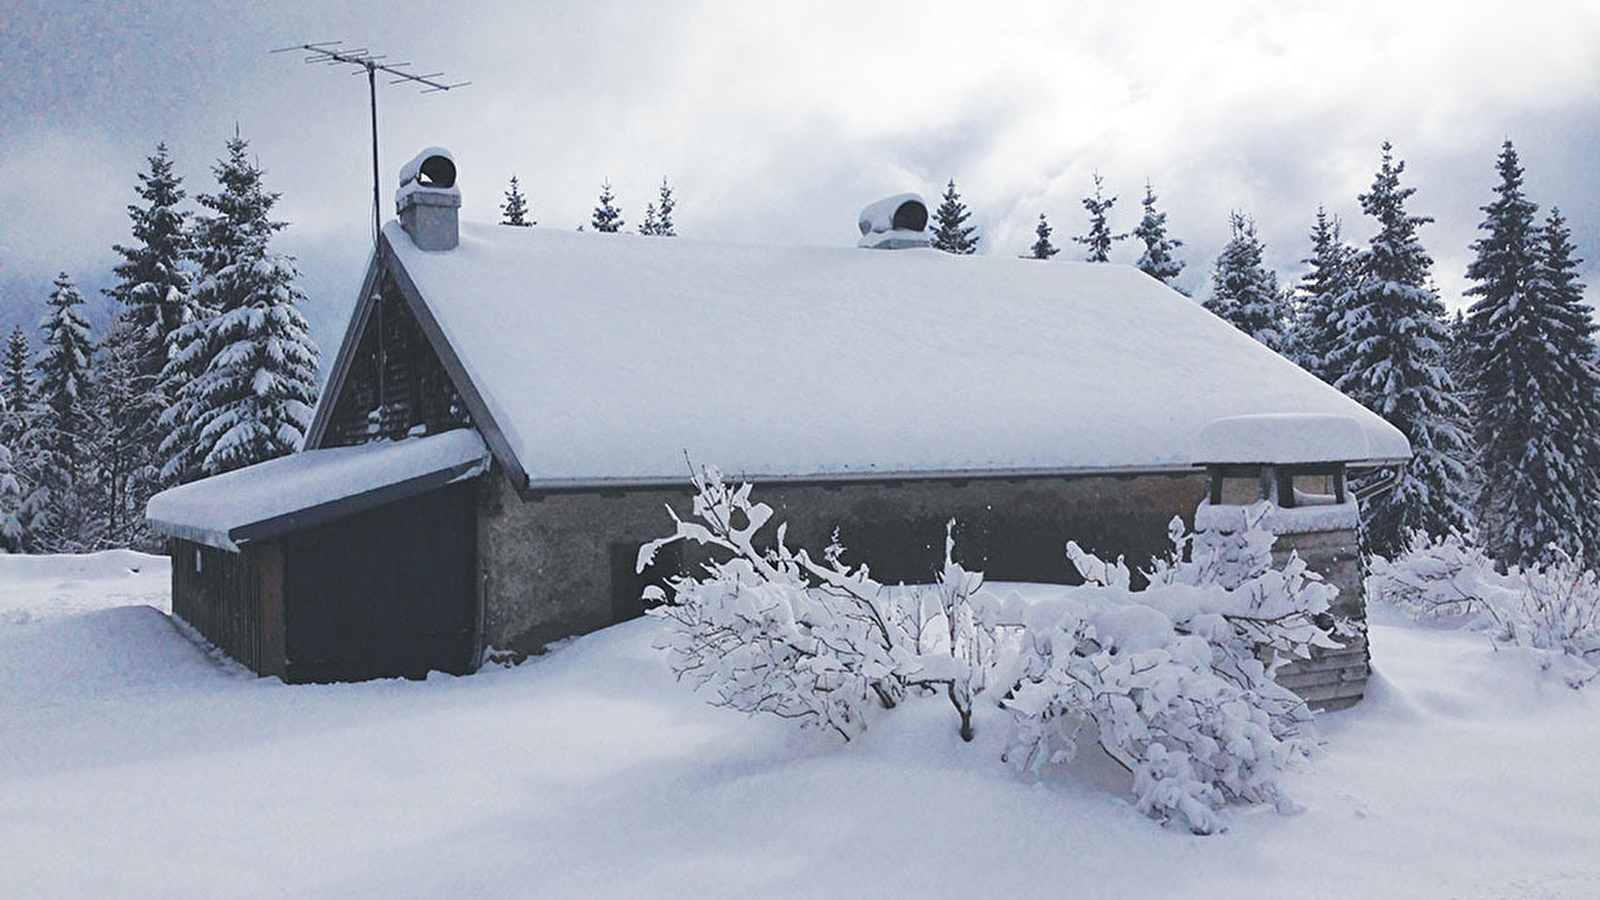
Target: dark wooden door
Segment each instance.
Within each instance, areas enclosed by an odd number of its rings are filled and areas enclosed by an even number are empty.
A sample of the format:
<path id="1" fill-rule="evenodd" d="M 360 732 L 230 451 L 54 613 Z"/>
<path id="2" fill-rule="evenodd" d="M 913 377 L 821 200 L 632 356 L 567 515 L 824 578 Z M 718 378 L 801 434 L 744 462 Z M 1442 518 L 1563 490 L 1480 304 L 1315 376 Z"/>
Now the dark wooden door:
<path id="1" fill-rule="evenodd" d="M 433 670 L 462 674 L 470 670 L 477 627 L 477 579 L 475 489 L 467 482 L 342 519 L 290 537 L 285 543 L 285 615 L 289 681 L 342 681 L 395 676 L 420 677 Z"/>

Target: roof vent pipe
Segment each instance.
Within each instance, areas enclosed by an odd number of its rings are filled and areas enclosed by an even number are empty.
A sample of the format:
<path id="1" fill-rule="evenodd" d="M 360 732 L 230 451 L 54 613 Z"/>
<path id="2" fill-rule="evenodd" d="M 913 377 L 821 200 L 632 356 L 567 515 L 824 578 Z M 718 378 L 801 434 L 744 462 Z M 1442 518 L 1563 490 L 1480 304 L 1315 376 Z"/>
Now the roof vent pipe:
<path id="1" fill-rule="evenodd" d="M 456 167 L 452 155 L 443 148 L 429 147 L 400 169 L 400 186 L 396 194 L 397 213 L 402 226 L 417 247 L 422 250 L 439 251 L 454 249 L 459 243 L 458 213 L 461 202 L 460 193 L 456 185 Z"/>
<path id="2" fill-rule="evenodd" d="M 868 205 L 861 212 L 858 223 L 861 234 L 857 247 L 877 249 L 899 249 L 930 246 L 925 231 L 928 219 L 927 207 L 919 194 L 905 193 L 892 196 Z"/>

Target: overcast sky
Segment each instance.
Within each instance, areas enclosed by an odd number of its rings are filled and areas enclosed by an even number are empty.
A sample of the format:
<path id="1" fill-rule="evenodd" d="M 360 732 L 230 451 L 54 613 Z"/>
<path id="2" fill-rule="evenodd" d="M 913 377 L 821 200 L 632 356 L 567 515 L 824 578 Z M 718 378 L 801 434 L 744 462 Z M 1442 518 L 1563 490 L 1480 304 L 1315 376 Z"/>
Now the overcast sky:
<path id="1" fill-rule="evenodd" d="M 859 207 L 894 192 L 918 190 L 933 204 L 953 177 L 991 254 L 1024 253 L 1039 212 L 1050 216 L 1059 246 L 1085 227 L 1081 202 L 1097 169 L 1118 199 L 1112 225 L 1125 232 L 1137 222 L 1144 181 L 1152 180 L 1188 266 L 1181 282 L 1202 294 L 1234 209 L 1253 215 L 1281 279 L 1297 279 L 1317 204 L 1343 217 L 1347 237 L 1364 242 L 1372 231 L 1355 198 L 1370 185 L 1385 138 L 1406 162 L 1412 212 L 1438 219 L 1420 233 L 1447 304 L 1456 307 L 1501 140 L 1515 140 L 1536 203 L 1561 207 L 1573 228 L 1592 300 L 1600 295 L 1600 3 L 1592 2 L 936 3 L 805 2 L 356 3 L 6 2 L 0 20 L 0 327 L 35 322 L 55 271 L 65 269 L 90 293 L 109 283 L 113 243 L 129 241 L 125 207 L 157 141 L 167 142 L 191 196 L 216 189 L 210 170 L 237 123 L 281 199 L 276 214 L 292 223 L 278 244 L 299 259 L 316 338 L 332 357 L 370 246 L 370 144 L 365 79 L 269 49 L 336 38 L 472 85 L 443 95 L 379 83 L 384 217 L 389 217 L 398 167 L 426 145 L 444 145 L 457 156 L 465 219 L 494 220 L 510 174 L 517 173 L 539 226 L 570 229 L 588 220 L 601 180 L 609 177 L 632 231 L 664 175 L 675 188 L 679 234 L 721 241 L 853 245 Z M 1130 241 L 1115 250 L 1118 262 L 1137 259 Z"/>

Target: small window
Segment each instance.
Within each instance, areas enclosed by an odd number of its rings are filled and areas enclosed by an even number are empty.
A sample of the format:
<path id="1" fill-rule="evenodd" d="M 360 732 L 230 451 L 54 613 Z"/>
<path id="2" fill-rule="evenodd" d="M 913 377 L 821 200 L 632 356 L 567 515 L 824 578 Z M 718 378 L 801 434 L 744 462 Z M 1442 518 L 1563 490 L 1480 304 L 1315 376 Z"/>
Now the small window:
<path id="1" fill-rule="evenodd" d="M 200 548 L 195 548 L 193 568 L 194 573 L 199 574 L 202 570 L 202 552 Z"/>

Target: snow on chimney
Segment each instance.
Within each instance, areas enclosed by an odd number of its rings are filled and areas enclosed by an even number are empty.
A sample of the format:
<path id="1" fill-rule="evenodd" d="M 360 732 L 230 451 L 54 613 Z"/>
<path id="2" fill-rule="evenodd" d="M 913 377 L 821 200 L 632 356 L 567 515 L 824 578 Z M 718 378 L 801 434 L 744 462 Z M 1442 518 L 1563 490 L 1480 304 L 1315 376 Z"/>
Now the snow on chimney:
<path id="1" fill-rule="evenodd" d="M 458 212 L 461 202 L 459 190 L 456 186 L 456 168 L 452 155 L 443 148 L 430 146 L 401 168 L 400 186 L 396 194 L 397 213 L 402 226 L 417 247 L 423 250 L 452 250 L 459 244 Z"/>
<path id="2" fill-rule="evenodd" d="M 929 240 L 925 232 L 928 218 L 927 207 L 919 194 L 907 193 L 892 196 L 868 205 L 861 212 L 858 225 L 862 235 L 857 247 L 877 249 L 898 249 L 929 246 Z"/>

